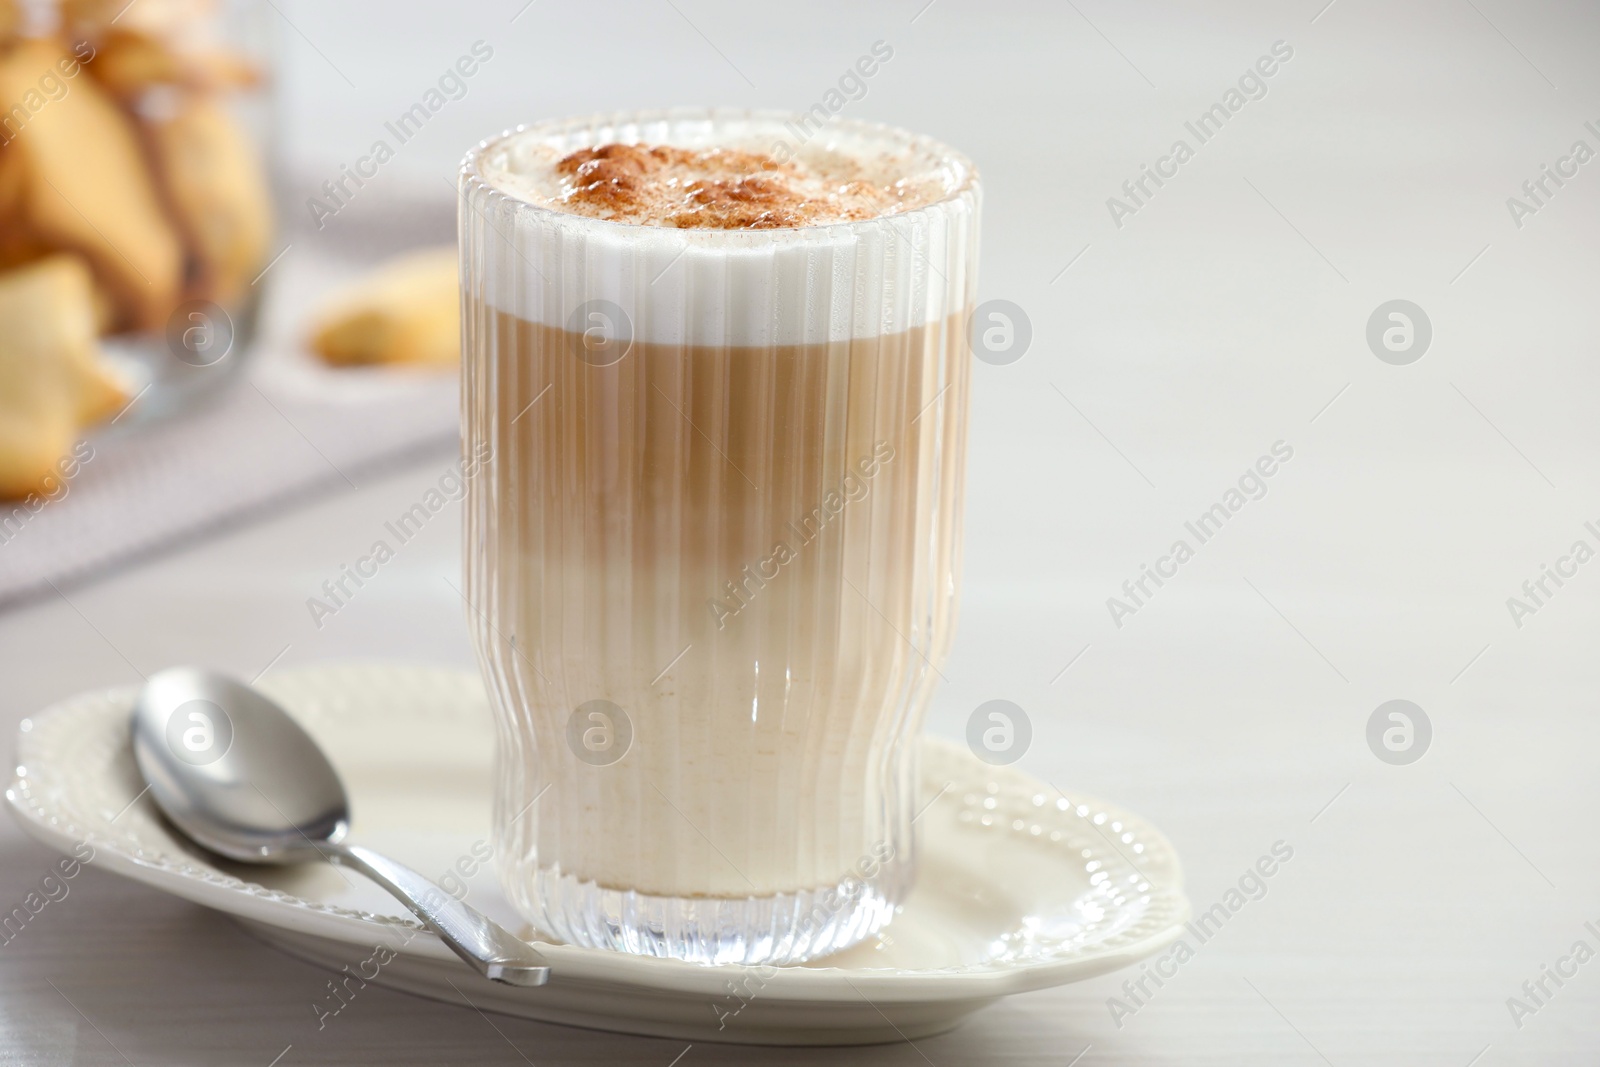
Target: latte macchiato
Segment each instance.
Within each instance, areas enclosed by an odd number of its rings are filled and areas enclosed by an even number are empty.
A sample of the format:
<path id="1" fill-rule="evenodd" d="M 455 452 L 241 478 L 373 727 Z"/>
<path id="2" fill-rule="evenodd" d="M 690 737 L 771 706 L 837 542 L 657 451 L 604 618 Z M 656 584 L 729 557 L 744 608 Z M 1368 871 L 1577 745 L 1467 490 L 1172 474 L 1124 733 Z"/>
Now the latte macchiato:
<path id="1" fill-rule="evenodd" d="M 497 847 L 508 896 L 539 929 L 571 942 L 711 962 L 788 962 L 843 948 L 886 924 L 912 881 L 915 732 L 951 636 L 958 572 L 969 358 L 962 338 L 974 286 L 979 190 L 969 163 L 941 146 L 894 130 L 842 122 L 798 150 L 785 143 L 784 116 L 702 111 L 535 125 L 483 144 L 463 169 L 464 435 L 467 450 L 489 457 L 468 492 L 466 547 L 471 622 L 499 721 Z"/>

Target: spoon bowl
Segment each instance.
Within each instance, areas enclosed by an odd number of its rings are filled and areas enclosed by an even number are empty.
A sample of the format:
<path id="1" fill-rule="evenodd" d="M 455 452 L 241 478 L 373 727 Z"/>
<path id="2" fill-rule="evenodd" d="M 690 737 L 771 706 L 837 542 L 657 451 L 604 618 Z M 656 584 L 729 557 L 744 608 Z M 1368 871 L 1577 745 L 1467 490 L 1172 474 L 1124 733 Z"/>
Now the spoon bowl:
<path id="1" fill-rule="evenodd" d="M 225 857 L 244 862 L 282 864 L 322 860 L 355 869 L 393 894 L 461 957 L 489 979 L 516 985 L 539 985 L 548 980 L 548 964 L 536 950 L 419 873 L 375 852 L 344 841 L 350 825 L 350 805 L 337 773 L 313 738 L 276 704 L 252 687 L 220 674 L 198 668 L 175 667 L 150 676 L 140 694 L 131 720 L 135 759 L 155 803 L 177 829 L 202 846 Z"/>
<path id="2" fill-rule="evenodd" d="M 218 673 L 188 668 L 172 668 L 152 675 L 139 696 L 132 723 L 135 758 L 158 806 L 179 829 L 205 847 L 231 859 L 262 863 L 290 863 L 322 858 L 317 846 L 342 840 L 349 826 L 349 803 L 339 777 L 316 742 L 286 713 L 257 690 Z"/>

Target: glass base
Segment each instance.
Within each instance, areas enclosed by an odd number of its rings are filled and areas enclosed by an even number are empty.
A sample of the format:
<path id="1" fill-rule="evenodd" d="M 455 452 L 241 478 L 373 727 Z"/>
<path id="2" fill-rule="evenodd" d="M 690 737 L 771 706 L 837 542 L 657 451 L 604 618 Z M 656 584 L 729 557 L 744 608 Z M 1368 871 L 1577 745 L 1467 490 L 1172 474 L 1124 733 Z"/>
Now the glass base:
<path id="1" fill-rule="evenodd" d="M 889 924 L 910 882 L 908 864 L 889 864 L 870 880 L 850 880 L 833 887 L 759 897 L 664 897 L 602 887 L 551 868 L 537 871 L 521 909 L 537 927 L 567 943 L 634 954 L 712 964 L 792 964 L 824 956 L 858 943 Z"/>
<path id="2" fill-rule="evenodd" d="M 210 348 L 200 352 L 181 351 L 176 341 L 163 334 L 126 333 L 102 338 L 101 350 L 127 381 L 130 396 L 137 396 L 117 417 L 115 425 L 100 428 L 107 438 L 193 411 L 244 378 L 246 364 L 254 357 L 254 345 L 259 321 L 260 299 L 253 294 L 242 306 L 227 310 L 212 304 L 192 313 Z M 174 312 L 175 319 L 184 309 L 204 302 L 191 302 Z"/>

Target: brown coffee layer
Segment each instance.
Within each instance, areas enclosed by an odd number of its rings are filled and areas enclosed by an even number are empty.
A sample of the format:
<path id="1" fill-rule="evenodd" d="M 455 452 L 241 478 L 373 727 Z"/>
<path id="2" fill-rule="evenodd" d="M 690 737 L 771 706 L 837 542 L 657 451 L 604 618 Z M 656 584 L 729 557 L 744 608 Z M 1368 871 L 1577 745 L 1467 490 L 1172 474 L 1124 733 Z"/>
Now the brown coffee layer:
<path id="1" fill-rule="evenodd" d="M 491 454 L 470 492 L 468 539 L 487 569 L 473 575 L 473 597 L 492 623 L 481 635 L 494 689 L 519 695 L 505 716 L 502 757 L 530 791 L 551 786 L 525 825 L 526 863 L 649 894 L 742 897 L 831 885 L 887 839 L 909 849 L 908 828 L 885 824 L 892 751 L 950 639 L 956 579 L 969 359 L 961 342 L 964 316 L 886 337 L 769 348 L 715 348 L 637 343 L 619 361 L 600 367 L 579 336 L 480 306 L 468 309 L 469 348 L 487 354 L 468 366 L 468 448 Z M 633 739 L 624 757 L 603 766 L 576 757 L 566 739 L 573 710 L 598 699 L 621 707 Z"/>

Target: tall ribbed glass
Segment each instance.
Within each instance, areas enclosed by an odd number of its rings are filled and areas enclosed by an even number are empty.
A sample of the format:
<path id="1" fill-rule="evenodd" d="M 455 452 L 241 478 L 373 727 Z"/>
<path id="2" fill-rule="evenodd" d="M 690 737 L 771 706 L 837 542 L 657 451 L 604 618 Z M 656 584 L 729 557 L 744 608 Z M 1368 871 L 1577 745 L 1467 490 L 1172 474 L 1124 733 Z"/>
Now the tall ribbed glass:
<path id="1" fill-rule="evenodd" d="M 980 191 L 970 163 L 937 143 L 887 128 L 801 116 L 705 111 L 617 116 L 525 128 L 479 145 L 463 163 L 460 220 L 464 312 L 463 450 L 478 471 L 466 494 L 465 559 L 469 620 L 498 721 L 495 851 L 507 896 L 541 931 L 570 943 L 707 962 L 792 963 L 853 944 L 888 924 L 912 882 L 916 733 L 952 633 L 958 582 L 969 363 L 964 330 L 974 294 Z M 567 150 L 607 143 L 789 145 L 813 137 L 837 150 L 934 166 L 947 185 L 937 203 L 865 221 L 773 230 L 678 229 L 600 220 L 564 212 L 489 179 L 532 141 Z"/>

